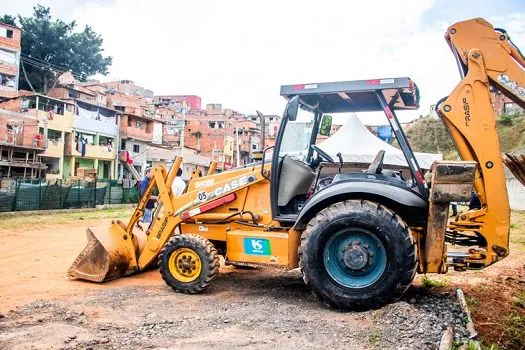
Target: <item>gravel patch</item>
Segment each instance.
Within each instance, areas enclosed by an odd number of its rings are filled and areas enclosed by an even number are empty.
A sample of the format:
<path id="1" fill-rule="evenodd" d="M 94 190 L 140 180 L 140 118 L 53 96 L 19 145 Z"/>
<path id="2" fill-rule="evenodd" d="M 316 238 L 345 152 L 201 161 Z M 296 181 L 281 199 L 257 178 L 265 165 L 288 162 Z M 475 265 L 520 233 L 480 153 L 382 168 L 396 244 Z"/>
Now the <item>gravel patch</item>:
<path id="1" fill-rule="evenodd" d="M 156 348 L 215 349 L 297 349 L 315 348 L 338 349 L 396 349 L 400 348 L 437 349 L 442 332 L 449 325 L 454 325 L 456 340 L 463 339 L 467 335 L 461 310 L 453 295 L 435 295 L 423 289 L 411 288 L 402 300 L 378 310 L 362 312 L 341 312 L 330 309 L 315 299 L 304 285 L 298 272 L 287 272 L 263 269 L 255 272 L 238 270 L 220 275 L 216 283 L 207 292 L 197 295 L 176 294 L 167 286 L 122 287 L 102 289 L 83 296 L 37 301 L 8 312 L 0 320 L 0 349 L 41 347 L 63 349 L 133 349 Z"/>

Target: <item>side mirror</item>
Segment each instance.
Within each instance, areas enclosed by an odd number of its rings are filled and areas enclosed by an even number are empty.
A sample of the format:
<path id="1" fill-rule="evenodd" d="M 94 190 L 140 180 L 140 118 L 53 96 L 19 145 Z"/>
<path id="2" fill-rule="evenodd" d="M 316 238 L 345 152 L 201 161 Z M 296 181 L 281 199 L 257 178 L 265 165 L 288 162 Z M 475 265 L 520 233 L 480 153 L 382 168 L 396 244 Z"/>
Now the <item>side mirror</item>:
<path id="1" fill-rule="evenodd" d="M 295 94 L 288 102 L 286 106 L 284 116 L 290 121 L 295 121 L 297 117 L 299 104 L 299 97 Z"/>
<path id="2" fill-rule="evenodd" d="M 323 115 L 321 122 L 321 124 L 319 130 L 319 134 L 323 136 L 330 136 L 332 124 L 332 116 L 328 115 Z"/>

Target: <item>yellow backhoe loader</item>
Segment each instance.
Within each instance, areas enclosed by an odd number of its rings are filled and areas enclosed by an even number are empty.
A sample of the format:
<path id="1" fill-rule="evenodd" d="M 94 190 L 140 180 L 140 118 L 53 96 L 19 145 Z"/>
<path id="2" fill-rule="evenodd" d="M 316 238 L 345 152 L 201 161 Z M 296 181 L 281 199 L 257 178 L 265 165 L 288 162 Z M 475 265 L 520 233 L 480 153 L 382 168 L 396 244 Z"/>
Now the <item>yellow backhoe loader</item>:
<path id="1" fill-rule="evenodd" d="M 154 168 L 154 176 L 128 223 L 114 221 L 107 232 L 87 231 L 88 245 L 68 270 L 70 277 L 102 282 L 139 272 L 156 263 L 165 282 L 177 292 L 196 293 L 207 288 L 219 272 L 219 254 L 229 263 L 267 265 L 292 269 L 300 267 L 305 282 L 322 301 L 336 308 L 362 309 L 378 307 L 399 298 L 411 283 L 416 273 L 446 273 L 449 266 L 459 270 L 487 267 L 509 255 L 509 208 L 503 164 L 496 129 L 496 121 L 490 97 L 490 86 L 496 88 L 520 106 L 525 107 L 525 59 L 504 30 L 496 29 L 482 18 L 452 24 L 445 37 L 457 59 L 462 79 L 451 94 L 437 103 L 437 112 L 455 143 L 462 161 L 436 161 L 429 170 L 431 176 L 426 180 L 396 116 L 396 111 L 417 109 L 419 105 L 419 89 L 409 77 L 281 86 L 281 93 L 288 101 L 274 147 L 266 148 L 258 162 L 217 174 L 212 170 L 205 176 L 194 176 L 183 195 L 174 196 L 170 187 L 183 159 L 177 157 L 169 171 L 160 165 Z M 319 134 L 329 135 L 333 113 L 383 111 L 401 148 L 408 167 L 397 169 L 390 167 L 384 151 L 379 152 L 372 163 L 363 168 L 345 161 L 340 153 L 335 158 L 315 143 Z M 135 223 L 143 214 L 145 205 L 156 187 L 162 207 L 145 233 L 136 229 Z M 473 192 L 480 201 L 450 220 L 448 214 L 449 202 L 470 202 Z M 333 175 L 327 183 L 325 174 Z"/>

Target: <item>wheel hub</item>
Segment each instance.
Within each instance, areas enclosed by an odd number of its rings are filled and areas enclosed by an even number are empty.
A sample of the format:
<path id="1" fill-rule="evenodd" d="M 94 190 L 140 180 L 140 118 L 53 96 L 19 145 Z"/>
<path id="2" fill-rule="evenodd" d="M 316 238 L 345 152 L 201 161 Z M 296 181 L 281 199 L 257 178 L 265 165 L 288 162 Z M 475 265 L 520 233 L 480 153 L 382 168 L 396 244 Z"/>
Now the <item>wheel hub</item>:
<path id="1" fill-rule="evenodd" d="M 169 264 L 168 262 L 169 269 L 173 277 L 180 281 L 185 282 L 190 282 L 196 280 L 200 274 L 201 270 L 201 262 L 198 254 L 194 251 L 188 248 L 180 248 L 173 252 L 169 259 Z"/>
<path id="2" fill-rule="evenodd" d="M 347 288 L 364 288 L 369 286 L 376 282 L 382 275 L 386 268 L 387 262 L 386 250 L 381 242 L 374 233 L 362 228 L 353 227 L 349 228 L 344 228 L 334 233 L 327 242 L 324 248 L 323 257 L 324 262 L 327 272 L 334 281 Z"/>
<path id="3" fill-rule="evenodd" d="M 347 247 L 344 251 L 342 255 L 342 261 L 346 267 L 352 270 L 360 270 L 364 268 L 369 262 L 369 253 L 367 249 L 361 245 L 357 243 L 353 243 Z"/>

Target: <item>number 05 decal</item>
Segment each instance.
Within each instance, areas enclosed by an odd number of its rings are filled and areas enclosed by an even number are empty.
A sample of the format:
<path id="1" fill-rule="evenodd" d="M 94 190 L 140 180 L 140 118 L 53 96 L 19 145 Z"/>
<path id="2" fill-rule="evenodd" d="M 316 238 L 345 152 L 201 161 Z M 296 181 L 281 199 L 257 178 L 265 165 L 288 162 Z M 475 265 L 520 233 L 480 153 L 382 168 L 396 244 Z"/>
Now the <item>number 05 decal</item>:
<path id="1" fill-rule="evenodd" d="M 205 201 L 207 199 L 207 195 L 205 191 L 202 191 L 198 193 L 198 199 L 201 201 Z"/>

